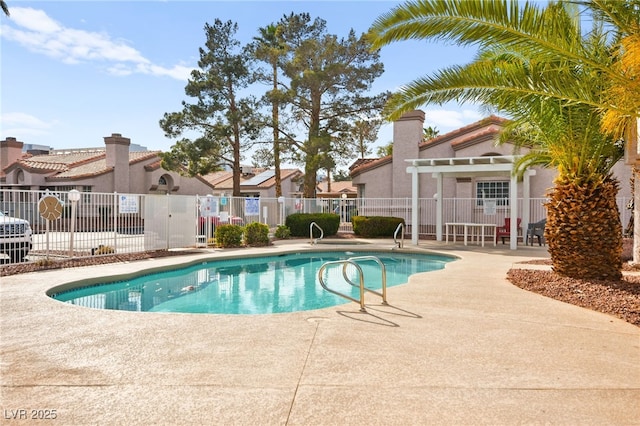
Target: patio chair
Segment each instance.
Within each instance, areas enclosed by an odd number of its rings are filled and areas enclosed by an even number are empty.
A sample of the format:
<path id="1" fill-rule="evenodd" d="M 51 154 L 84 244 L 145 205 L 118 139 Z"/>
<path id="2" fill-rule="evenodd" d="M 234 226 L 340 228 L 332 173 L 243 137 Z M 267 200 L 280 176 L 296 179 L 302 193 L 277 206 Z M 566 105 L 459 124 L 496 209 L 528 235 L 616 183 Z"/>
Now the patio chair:
<path id="1" fill-rule="evenodd" d="M 530 238 L 532 247 L 534 242 L 534 237 L 537 237 L 538 239 L 539 246 L 546 245 L 544 237 L 544 232 L 546 224 L 546 219 L 533 223 L 529 223 L 527 231 L 526 236 L 526 243 L 528 246 Z"/>
<path id="2" fill-rule="evenodd" d="M 510 234 L 511 218 L 504 218 L 504 226 L 498 226 L 496 229 L 496 244 L 499 238 L 502 240 L 502 244 L 506 243 L 505 242 L 505 238 L 510 238 L 511 232 Z M 516 227 L 517 231 L 516 239 L 520 232 L 521 218 L 517 218 L 517 225 Z"/>

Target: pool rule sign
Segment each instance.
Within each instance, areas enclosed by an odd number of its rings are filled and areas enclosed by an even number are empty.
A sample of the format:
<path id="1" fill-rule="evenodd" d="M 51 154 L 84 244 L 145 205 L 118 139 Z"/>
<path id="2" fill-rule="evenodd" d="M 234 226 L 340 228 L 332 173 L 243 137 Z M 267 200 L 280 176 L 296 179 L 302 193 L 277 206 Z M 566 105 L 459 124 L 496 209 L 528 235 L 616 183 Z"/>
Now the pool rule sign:
<path id="1" fill-rule="evenodd" d="M 52 195 L 46 195 L 42 198 L 41 198 L 38 204 L 38 209 L 40 216 L 46 220 L 46 254 L 47 260 L 49 257 L 49 224 L 51 220 L 56 220 L 60 218 L 62 214 L 63 206 L 62 202 L 56 197 Z"/>

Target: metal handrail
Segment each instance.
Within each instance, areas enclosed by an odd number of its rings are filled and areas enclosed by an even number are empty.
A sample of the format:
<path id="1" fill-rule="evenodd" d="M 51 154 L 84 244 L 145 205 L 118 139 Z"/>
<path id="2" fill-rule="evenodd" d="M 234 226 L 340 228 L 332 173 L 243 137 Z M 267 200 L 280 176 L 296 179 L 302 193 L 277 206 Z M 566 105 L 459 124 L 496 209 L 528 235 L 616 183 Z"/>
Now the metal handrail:
<path id="1" fill-rule="evenodd" d="M 356 263 L 349 260 L 340 260 L 338 261 L 333 261 L 325 262 L 320 268 L 318 272 L 318 278 L 321 285 L 325 290 L 329 292 L 345 298 L 352 301 L 360 304 L 360 311 L 366 312 L 364 301 L 364 275 L 361 267 Z M 323 274 L 326 267 L 335 264 L 352 264 L 358 271 L 359 277 L 359 281 L 360 295 L 359 300 L 352 297 L 348 295 L 329 288 L 324 281 Z M 352 285 L 351 281 L 347 281 Z M 344 269 L 343 272 L 344 275 Z"/>
<path id="2" fill-rule="evenodd" d="M 364 292 L 367 291 L 382 297 L 384 306 L 388 304 L 386 298 L 386 268 L 380 259 L 374 256 L 360 256 L 342 260 L 325 262 L 320 268 L 318 272 L 318 279 L 322 287 L 326 290 L 332 293 L 352 301 L 360 304 L 360 310 L 366 312 L 364 301 Z M 323 275 L 326 268 L 331 265 L 341 265 L 343 266 L 342 273 L 343 273 L 343 277 L 348 284 L 359 287 L 360 291 L 360 297 L 357 299 L 327 287 Z M 364 282 L 364 274 L 361 267 L 356 263 L 360 260 L 372 260 L 377 262 L 381 266 L 382 280 L 382 293 L 376 291 L 372 289 L 365 287 Z M 358 272 L 359 281 L 357 284 L 350 280 L 346 272 L 347 265 L 353 265 Z"/>
<path id="3" fill-rule="evenodd" d="M 405 227 L 404 223 L 400 222 L 394 233 L 394 246 L 392 250 L 396 248 L 403 248 L 404 241 Z M 397 239 L 397 235 L 400 229 L 402 229 L 401 239 L 400 243 Z"/>
<path id="4" fill-rule="evenodd" d="M 367 256 L 360 256 L 352 257 L 347 260 L 352 261 L 356 261 L 360 260 L 364 261 L 371 260 L 377 262 L 380 267 L 381 271 L 381 293 L 369 288 L 365 287 L 364 290 L 375 294 L 383 298 L 383 304 L 387 305 L 386 294 L 387 285 L 386 278 L 386 268 L 383 262 L 376 256 L 369 255 Z M 355 286 L 346 275 L 346 264 L 344 264 L 343 269 L 343 276 L 348 283 Z"/>
<path id="5" fill-rule="evenodd" d="M 323 239 L 324 233 L 323 234 L 323 229 L 315 222 L 311 222 L 310 227 L 310 234 L 311 244 L 317 244 L 319 240 Z M 313 234 L 313 228 L 314 226 L 318 228 L 320 230 L 321 234 L 319 238 L 316 238 L 314 241 Z"/>

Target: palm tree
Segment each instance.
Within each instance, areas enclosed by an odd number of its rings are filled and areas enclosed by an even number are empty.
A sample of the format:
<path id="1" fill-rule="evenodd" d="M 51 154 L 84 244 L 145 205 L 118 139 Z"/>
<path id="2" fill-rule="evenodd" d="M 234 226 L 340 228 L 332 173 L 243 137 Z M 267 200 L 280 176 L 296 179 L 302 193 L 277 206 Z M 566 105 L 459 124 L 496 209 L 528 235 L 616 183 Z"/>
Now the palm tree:
<path id="1" fill-rule="evenodd" d="M 439 130 L 435 127 L 429 126 L 423 129 L 423 140 L 426 141 L 430 140 L 438 136 L 439 134 Z"/>
<path id="2" fill-rule="evenodd" d="M 11 16 L 7 5 L 5 1 L 4 0 L 0 0 L 0 7 L 7 17 Z"/>
<path id="3" fill-rule="evenodd" d="M 279 133 L 280 133 L 279 118 L 280 100 L 281 96 L 278 89 L 278 66 L 280 58 L 286 53 L 286 45 L 282 37 L 280 25 L 271 24 L 265 27 L 259 28 L 260 37 L 253 37 L 256 43 L 254 52 L 256 57 L 269 63 L 272 68 L 270 79 L 272 84 L 272 90 L 266 94 L 271 103 L 272 110 L 273 150 L 273 157 L 275 172 L 275 187 L 276 197 L 282 196 L 280 161 L 280 153 L 281 151 Z"/>
<path id="4" fill-rule="evenodd" d="M 403 4 L 377 19 L 371 29 L 374 47 L 405 39 L 446 39 L 462 44 L 478 44 L 480 54 L 471 64 L 443 69 L 434 76 L 419 78 L 402 89 L 387 106 L 387 113 L 392 119 L 425 103 L 441 103 L 453 100 L 481 102 L 511 115 L 515 119 L 507 135 L 525 141 L 535 149 L 519 164 L 520 168 L 540 164 L 559 169 L 554 188 L 549 195 L 547 233 L 554 269 L 564 275 L 580 278 L 591 276 L 615 278 L 620 276 L 621 264 L 618 260 L 622 242 L 620 221 L 615 200 L 618 185 L 611 177 L 610 168 L 620 156 L 620 149 L 614 142 L 622 136 L 630 137 L 640 110 L 638 91 L 623 100 L 616 96 L 616 89 L 637 87 L 638 63 L 628 59 L 637 52 L 640 17 L 640 0 L 595 0 L 578 3 L 566 1 L 551 2 L 547 7 L 507 0 L 483 1 L 425 0 Z M 583 257 L 585 234 L 576 230 L 577 223 L 607 239 L 600 252 L 610 265 L 593 268 L 599 261 Z M 593 28 L 584 34 L 580 24 L 579 6 L 588 7 L 593 17 Z M 592 211 L 599 208 L 597 215 L 581 215 L 576 223 L 575 213 Z"/>

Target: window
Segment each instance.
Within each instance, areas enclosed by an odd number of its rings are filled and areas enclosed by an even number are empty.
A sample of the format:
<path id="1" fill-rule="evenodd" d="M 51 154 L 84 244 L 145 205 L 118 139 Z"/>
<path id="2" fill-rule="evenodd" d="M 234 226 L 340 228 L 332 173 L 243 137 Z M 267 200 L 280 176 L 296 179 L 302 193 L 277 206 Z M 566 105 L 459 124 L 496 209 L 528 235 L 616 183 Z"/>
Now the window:
<path id="1" fill-rule="evenodd" d="M 483 199 L 495 199 L 497 206 L 509 206 L 509 181 L 481 181 L 476 183 L 476 190 L 477 206 L 483 206 Z"/>
<path id="2" fill-rule="evenodd" d="M 158 181 L 158 186 L 167 186 L 167 180 L 164 175 L 162 177 L 161 175 Z"/>

